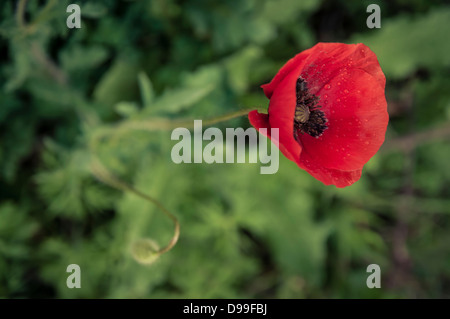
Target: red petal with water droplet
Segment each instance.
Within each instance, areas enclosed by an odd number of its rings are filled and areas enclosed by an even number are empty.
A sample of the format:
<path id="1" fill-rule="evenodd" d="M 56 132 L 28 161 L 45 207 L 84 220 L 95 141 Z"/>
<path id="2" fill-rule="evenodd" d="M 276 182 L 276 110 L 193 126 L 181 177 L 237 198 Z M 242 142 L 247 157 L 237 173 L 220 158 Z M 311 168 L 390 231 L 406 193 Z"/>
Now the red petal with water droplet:
<path id="1" fill-rule="evenodd" d="M 383 142 L 388 122 L 387 106 L 384 94 L 385 78 L 374 53 L 364 44 L 320 43 L 315 46 L 298 54 L 284 65 L 270 83 L 262 86 L 266 95 L 270 100 L 268 115 L 253 112 L 249 114 L 250 122 L 258 129 L 263 126 L 257 124 L 264 123 L 264 127 L 280 128 L 280 149 L 284 155 L 324 183 L 344 187 L 352 184 L 360 178 L 363 165 L 376 153 Z M 293 120 L 296 104 L 296 82 L 299 76 L 305 79 L 310 92 L 320 97 L 319 103 L 328 120 L 328 127 L 318 139 L 306 134 L 301 135 L 299 144 L 293 137 Z"/>
<path id="2" fill-rule="evenodd" d="M 300 136 L 303 147 L 317 163 L 327 168 L 343 170 L 351 170 L 362 167 L 378 150 L 384 141 L 385 133 L 388 121 L 387 105 L 384 95 L 384 89 L 379 86 L 372 76 L 360 69 L 354 69 L 347 72 L 346 77 L 337 76 L 329 81 L 331 88 L 319 91 L 321 109 L 325 114 L 328 120 L 328 129 L 317 139 L 307 134 Z"/>
<path id="3" fill-rule="evenodd" d="M 314 177 L 326 185 L 334 185 L 337 187 L 341 188 L 352 185 L 352 184 L 360 179 L 362 171 L 362 169 L 359 169 L 348 171 L 332 169 L 327 168 L 315 162 L 315 160 L 310 157 L 308 153 L 304 152 L 301 155 L 300 161 L 298 164 L 301 168 L 305 170 Z"/>

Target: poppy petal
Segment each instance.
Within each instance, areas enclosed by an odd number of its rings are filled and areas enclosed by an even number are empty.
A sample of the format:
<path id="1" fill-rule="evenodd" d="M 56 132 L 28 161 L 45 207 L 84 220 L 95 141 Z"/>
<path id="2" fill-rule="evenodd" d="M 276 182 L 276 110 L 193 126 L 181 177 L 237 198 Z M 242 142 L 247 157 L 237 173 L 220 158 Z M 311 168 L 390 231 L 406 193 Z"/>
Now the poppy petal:
<path id="1" fill-rule="evenodd" d="M 339 76 L 349 78 L 346 75 L 347 71 L 355 69 L 361 69 L 373 76 L 377 83 L 384 89 L 386 80 L 376 56 L 366 45 L 362 44 L 324 43 L 319 43 L 312 48 L 304 52 L 310 52 L 304 64 L 301 75 L 308 83 L 308 88 L 312 94 L 318 95 L 319 91 L 333 79 Z"/>
<path id="2" fill-rule="evenodd" d="M 256 110 L 252 110 L 248 115 L 249 120 L 252 125 L 262 134 L 266 136 L 272 140 L 271 131 L 271 126 L 269 122 L 269 114 L 260 113 Z M 301 153 L 301 148 L 299 147 L 298 153 L 294 154 L 291 152 L 292 148 L 288 148 L 280 141 L 277 143 L 280 150 L 288 159 L 292 161 L 296 161 L 299 157 L 300 151 Z M 267 135 L 260 131 L 261 127 L 262 128 L 267 128 Z"/>
<path id="3" fill-rule="evenodd" d="M 293 71 L 295 73 L 302 69 L 304 63 L 308 57 L 310 49 L 302 52 L 298 54 L 289 60 L 278 72 L 272 80 L 268 83 L 261 86 L 262 87 L 267 98 L 271 98 L 274 91 L 278 86 L 282 82 L 286 76 L 290 75 Z"/>
<path id="4" fill-rule="evenodd" d="M 309 153 L 314 160 L 321 165 L 330 169 L 349 170 L 360 168 L 376 153 L 384 141 L 386 128 L 388 123 L 387 105 L 384 93 L 384 88 L 380 87 L 371 75 L 360 69 L 354 69 L 346 73 L 345 77 L 338 76 L 334 78 L 319 93 L 321 109 L 325 114 L 328 120 L 328 128 L 318 139 L 306 134 L 301 136 L 302 145 L 305 151 Z"/>
<path id="5" fill-rule="evenodd" d="M 270 100 L 268 112 L 270 124 L 272 128 L 279 128 L 280 145 L 287 149 L 293 155 L 294 161 L 298 159 L 302 150 L 302 148 L 299 143 L 295 140 L 293 132 L 294 116 L 296 105 L 296 96 L 295 92 L 296 88 L 296 82 L 301 69 L 302 65 L 299 65 L 288 74 L 281 81 L 272 95 Z"/>
<path id="6" fill-rule="evenodd" d="M 347 187 L 351 185 L 360 179 L 362 171 L 362 169 L 347 171 L 331 169 L 326 168 L 316 163 L 316 161 L 310 158 L 308 153 L 303 152 L 298 163 L 297 163 L 299 167 L 307 171 L 312 176 L 326 185 L 334 185 L 339 188 Z"/>

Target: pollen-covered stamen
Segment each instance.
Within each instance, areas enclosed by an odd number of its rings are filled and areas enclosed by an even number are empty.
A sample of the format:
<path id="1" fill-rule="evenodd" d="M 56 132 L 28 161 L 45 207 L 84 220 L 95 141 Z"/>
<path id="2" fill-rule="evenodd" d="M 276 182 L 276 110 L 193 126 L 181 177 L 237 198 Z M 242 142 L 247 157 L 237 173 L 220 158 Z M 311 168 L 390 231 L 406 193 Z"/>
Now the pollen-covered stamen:
<path id="1" fill-rule="evenodd" d="M 297 100 L 294 118 L 294 137 L 298 142 L 300 134 L 306 133 L 316 138 L 320 137 L 327 128 L 327 120 L 324 112 L 320 110 L 321 105 L 317 105 L 320 98 L 309 92 L 307 87 L 307 83 L 303 78 L 299 77 L 296 84 L 296 96 Z"/>

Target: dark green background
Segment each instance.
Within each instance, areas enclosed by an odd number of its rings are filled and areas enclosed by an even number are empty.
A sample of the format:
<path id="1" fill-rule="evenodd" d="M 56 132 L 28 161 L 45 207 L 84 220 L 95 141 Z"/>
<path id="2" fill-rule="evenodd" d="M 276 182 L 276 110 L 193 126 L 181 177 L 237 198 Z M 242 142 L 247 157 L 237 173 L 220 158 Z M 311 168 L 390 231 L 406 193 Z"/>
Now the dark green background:
<path id="1" fill-rule="evenodd" d="M 1 1 L 0 12 L 0 298 L 92 298 L 450 298 L 450 77 L 450 7 L 443 1 L 304 1 L 294 0 L 272 1 L 197 1 L 81 1 L 82 28 L 69 30 L 66 26 L 68 0 L 26 1 Z M 151 204 L 134 195 L 110 188 L 93 177 L 89 168 L 93 156 L 87 145 L 94 135 L 106 125 L 134 119 L 171 118 L 206 118 L 244 108 L 265 107 L 269 104 L 259 86 L 267 82 L 289 58 L 321 41 L 367 44 L 377 55 L 387 79 L 386 93 L 390 118 L 386 141 L 379 153 L 365 166 L 361 180 L 345 190 L 322 184 L 282 156 L 278 174 L 259 175 L 259 164 L 173 164 L 169 155 L 174 142 L 168 132 L 130 132 L 118 138 L 104 139 L 98 155 L 111 172 L 160 201 L 179 217 L 182 235 L 176 247 L 148 267 L 135 262 L 128 247 L 139 238 L 152 238 L 163 247 L 172 234 L 172 223 Z M 382 289 L 366 288 L 366 267 L 372 263 L 381 265 Z M 381 29 L 366 28 L 366 7 L 372 2 L 381 5 Z M 66 267 L 75 262 L 82 270 L 82 289 L 68 289 Z M 249 127 L 248 120 L 244 117 L 218 125 L 222 127 Z"/>

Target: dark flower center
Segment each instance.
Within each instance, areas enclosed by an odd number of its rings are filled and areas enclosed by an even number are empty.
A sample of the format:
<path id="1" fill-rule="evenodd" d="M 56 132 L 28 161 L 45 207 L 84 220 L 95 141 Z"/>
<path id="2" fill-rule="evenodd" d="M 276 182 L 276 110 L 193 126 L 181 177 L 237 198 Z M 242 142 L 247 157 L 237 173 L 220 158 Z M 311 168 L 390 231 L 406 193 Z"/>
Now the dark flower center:
<path id="1" fill-rule="evenodd" d="M 322 107 L 317 104 L 320 98 L 317 96 L 308 92 L 307 83 L 303 78 L 299 77 L 296 84 L 296 99 L 297 97 L 294 119 L 294 127 L 293 131 L 295 139 L 299 142 L 300 135 L 306 133 L 316 138 L 320 137 L 328 127 L 327 124 L 328 121 L 323 111 L 318 109 Z"/>

